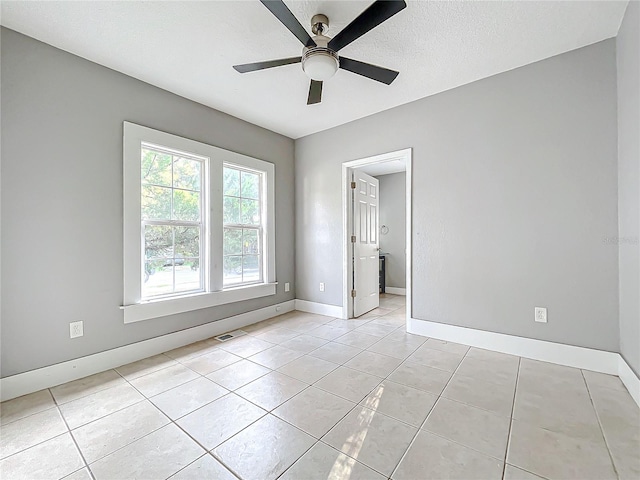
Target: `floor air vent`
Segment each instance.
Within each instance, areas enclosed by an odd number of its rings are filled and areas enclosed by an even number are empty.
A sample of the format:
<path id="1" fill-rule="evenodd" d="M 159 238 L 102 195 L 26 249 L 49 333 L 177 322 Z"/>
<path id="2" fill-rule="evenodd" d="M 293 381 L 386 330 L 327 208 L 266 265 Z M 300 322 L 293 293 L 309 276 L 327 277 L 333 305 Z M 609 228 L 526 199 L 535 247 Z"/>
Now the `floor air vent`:
<path id="1" fill-rule="evenodd" d="M 214 337 L 214 338 L 219 341 L 224 342 L 234 338 L 236 338 L 240 336 L 246 335 L 246 332 L 241 330 L 238 330 L 230 332 Z"/>

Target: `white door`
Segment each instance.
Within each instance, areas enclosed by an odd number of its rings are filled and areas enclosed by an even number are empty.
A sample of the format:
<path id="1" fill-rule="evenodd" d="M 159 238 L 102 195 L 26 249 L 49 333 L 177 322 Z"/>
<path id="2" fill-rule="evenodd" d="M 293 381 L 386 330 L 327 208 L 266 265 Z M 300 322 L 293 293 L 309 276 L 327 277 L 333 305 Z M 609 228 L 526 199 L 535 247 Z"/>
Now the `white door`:
<path id="1" fill-rule="evenodd" d="M 352 178 L 353 206 L 353 234 L 352 238 L 353 254 L 353 288 L 352 292 L 354 317 L 358 317 L 379 306 L 379 250 L 378 227 L 379 211 L 378 206 L 379 180 L 354 169 Z"/>

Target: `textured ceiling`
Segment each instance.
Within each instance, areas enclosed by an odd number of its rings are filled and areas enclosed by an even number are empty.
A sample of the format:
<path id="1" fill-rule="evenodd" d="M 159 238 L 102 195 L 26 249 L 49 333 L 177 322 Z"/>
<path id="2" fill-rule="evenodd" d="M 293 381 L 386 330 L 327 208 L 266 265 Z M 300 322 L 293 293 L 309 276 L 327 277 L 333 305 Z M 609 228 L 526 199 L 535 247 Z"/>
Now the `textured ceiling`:
<path id="1" fill-rule="evenodd" d="M 615 36 L 628 1 L 498 1 L 480 2 L 410 1 L 407 8 L 341 51 L 345 56 L 401 71 L 390 87 L 341 70 L 324 84 L 323 101 L 320 105 L 306 106 L 309 81 L 298 64 L 245 74 L 235 72 L 231 65 L 301 55 L 301 43 L 257 1 L 175 1 L 171 2 L 139 1 L 100 2 L 14 1 L 3 0 L 1 8 L 2 25 L 172 92 L 293 138 L 298 138 L 467 83 Z M 311 15 L 322 13 L 330 18 L 329 36 L 333 36 L 369 5 L 369 1 L 288 1 L 287 5 L 303 25 L 308 28 Z"/>

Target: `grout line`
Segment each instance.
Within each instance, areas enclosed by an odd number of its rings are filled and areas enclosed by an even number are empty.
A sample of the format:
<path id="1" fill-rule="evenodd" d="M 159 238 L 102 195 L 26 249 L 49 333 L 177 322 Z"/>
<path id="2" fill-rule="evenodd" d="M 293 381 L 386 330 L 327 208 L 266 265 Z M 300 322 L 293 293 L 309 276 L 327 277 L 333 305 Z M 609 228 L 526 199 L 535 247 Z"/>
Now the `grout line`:
<path id="1" fill-rule="evenodd" d="M 620 478 L 615 461 L 614 460 L 609 443 L 605 434 L 604 430 L 599 413 L 595 405 L 588 383 L 585 378 L 584 373 L 582 369 L 579 369 L 588 394 L 590 402 L 596 416 L 602 437 L 604 441 L 612 466 L 617 478 Z"/>
<path id="2" fill-rule="evenodd" d="M 81 458 L 84 464 L 84 468 L 86 468 L 89 472 L 91 479 L 95 480 L 95 476 L 89 467 L 89 465 L 73 434 L 73 433 L 68 424 L 66 419 L 63 414 L 57 401 L 50 390 L 49 388 L 50 393 L 53 398 L 56 408 L 66 427 L 69 434 L 75 446 L 77 451 Z"/>
<path id="3" fill-rule="evenodd" d="M 516 384 L 515 382 L 511 411 L 509 417 L 510 417 L 508 433 L 507 440 L 507 445 L 505 449 L 505 453 L 504 457 L 502 477 L 503 479 L 506 471 L 507 460 L 509 449 L 511 444 L 511 440 L 513 421 L 513 417 L 516 399 L 517 393 L 517 389 L 520 375 L 521 357 L 518 357 L 518 366 L 516 378 Z"/>
<path id="4" fill-rule="evenodd" d="M 391 478 L 396 472 L 398 468 L 407 455 L 407 454 L 414 444 L 419 434 L 434 411 L 439 402 L 442 397 L 442 394 L 449 384 L 465 358 L 470 350 L 469 348 L 460 360 L 454 371 L 449 378 L 447 382 L 438 396 L 436 400 L 425 418 L 421 424 L 418 428 L 416 433 L 410 442 L 408 446 L 401 457 L 389 476 Z M 446 439 L 450 441 L 452 440 Z"/>

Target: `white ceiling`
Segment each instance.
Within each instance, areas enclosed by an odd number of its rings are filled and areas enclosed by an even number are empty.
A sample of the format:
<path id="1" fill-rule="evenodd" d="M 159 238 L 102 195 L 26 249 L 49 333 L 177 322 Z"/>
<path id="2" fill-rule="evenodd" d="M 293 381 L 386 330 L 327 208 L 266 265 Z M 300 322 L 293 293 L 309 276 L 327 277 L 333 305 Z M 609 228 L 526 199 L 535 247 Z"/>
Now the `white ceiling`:
<path id="1" fill-rule="evenodd" d="M 323 101 L 320 105 L 306 106 L 309 81 L 298 64 L 245 74 L 235 72 L 231 65 L 301 55 L 301 44 L 258 0 L 169 2 L 143 1 L 3 1 L 1 8 L 2 25 L 172 92 L 293 138 L 298 138 L 514 68 L 615 36 L 628 1 L 410 1 L 407 8 L 340 51 L 346 56 L 400 71 L 398 78 L 390 87 L 342 70 L 324 84 Z M 285 1 L 304 27 L 308 27 L 311 16 L 317 13 L 328 15 L 331 24 L 328 35 L 333 36 L 369 5 L 370 1 Z"/>
<path id="2" fill-rule="evenodd" d="M 379 176 L 402 172 L 406 171 L 406 162 L 403 160 L 390 160 L 384 162 L 365 165 L 357 168 L 359 170 L 369 175 L 374 176 Z"/>

